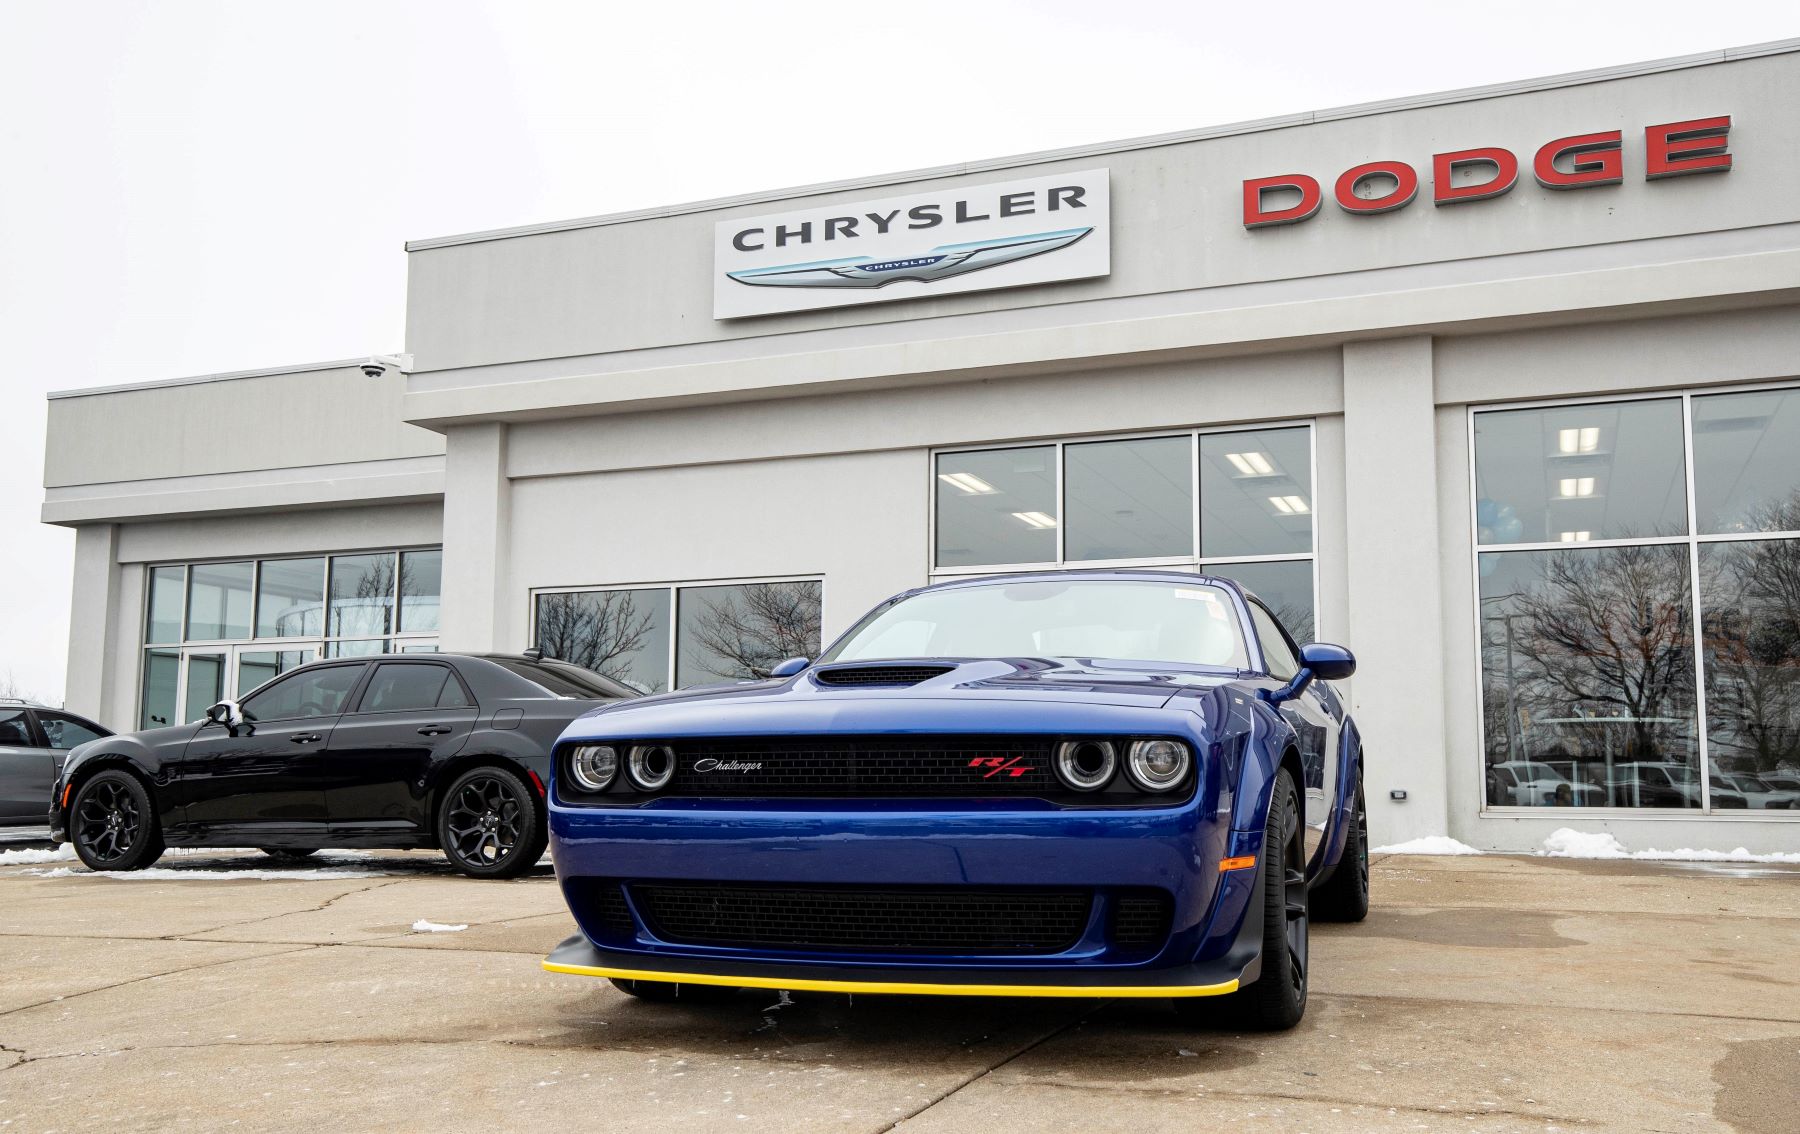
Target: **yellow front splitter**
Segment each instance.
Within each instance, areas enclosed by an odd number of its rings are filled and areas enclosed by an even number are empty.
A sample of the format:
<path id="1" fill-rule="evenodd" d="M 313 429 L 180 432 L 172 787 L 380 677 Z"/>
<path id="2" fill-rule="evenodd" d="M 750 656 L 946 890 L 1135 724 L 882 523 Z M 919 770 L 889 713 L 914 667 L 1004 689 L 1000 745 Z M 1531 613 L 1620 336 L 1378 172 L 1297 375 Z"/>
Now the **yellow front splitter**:
<path id="1" fill-rule="evenodd" d="M 547 958 L 541 966 L 551 972 L 606 978 L 800 991 L 951 996 L 1102 998 L 1180 998 L 1226 995 L 1239 990 L 1238 979 L 1215 984 L 1182 986 L 1102 986 L 940 983 L 887 981 L 863 981 L 780 976 L 774 977 L 700 973 L 678 973 L 558 962 Z"/>

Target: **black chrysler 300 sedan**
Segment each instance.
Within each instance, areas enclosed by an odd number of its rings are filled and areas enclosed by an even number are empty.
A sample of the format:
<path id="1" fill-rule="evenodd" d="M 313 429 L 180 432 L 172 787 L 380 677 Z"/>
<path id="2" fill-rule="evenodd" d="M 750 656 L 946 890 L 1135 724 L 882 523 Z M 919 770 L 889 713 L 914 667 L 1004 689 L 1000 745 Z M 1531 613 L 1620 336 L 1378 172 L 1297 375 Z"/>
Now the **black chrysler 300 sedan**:
<path id="1" fill-rule="evenodd" d="M 55 785 L 50 812 L 51 837 L 72 842 L 81 860 L 94 870 L 136 870 L 152 864 L 167 846 L 258 847 L 277 857 L 302 858 L 321 848 L 441 848 L 454 867 L 471 877 L 512 878 L 536 864 L 546 844 L 544 796 L 552 744 L 571 719 L 603 703 L 637 696 L 631 688 L 587 669 L 530 655 L 410 654 L 323 661 L 294 669 L 234 701 L 219 702 L 198 722 L 106 737 L 80 746 L 70 754 Z"/>

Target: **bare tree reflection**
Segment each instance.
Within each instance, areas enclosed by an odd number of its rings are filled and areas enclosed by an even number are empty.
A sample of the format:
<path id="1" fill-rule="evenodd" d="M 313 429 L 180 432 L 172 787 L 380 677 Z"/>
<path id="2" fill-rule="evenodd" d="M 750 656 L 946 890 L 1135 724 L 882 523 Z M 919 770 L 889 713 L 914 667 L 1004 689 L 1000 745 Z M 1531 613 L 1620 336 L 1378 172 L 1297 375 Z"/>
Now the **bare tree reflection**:
<path id="1" fill-rule="evenodd" d="M 640 608 L 638 591 L 600 591 L 541 595 L 537 603 L 537 644 L 548 657 L 564 660 L 643 689 L 643 683 L 634 679 L 631 663 L 632 655 L 644 647 L 656 625 L 655 611 Z"/>
<path id="2" fill-rule="evenodd" d="M 767 676 L 768 670 L 786 657 L 817 657 L 821 642 L 821 588 L 817 582 L 757 583 L 725 588 L 704 588 L 711 593 L 701 597 L 695 589 L 683 593 L 684 638 L 691 633 L 691 645 L 699 648 L 693 659 L 697 669 L 723 680 L 736 680 Z"/>
<path id="3" fill-rule="evenodd" d="M 1716 764 L 1738 771 L 1771 771 L 1800 761 L 1800 539 L 1758 540 L 1706 544 L 1701 550 L 1701 584 L 1710 752 Z M 1800 530 L 1800 493 L 1787 500 L 1766 506 L 1750 518 L 1749 529 L 1765 531 Z"/>

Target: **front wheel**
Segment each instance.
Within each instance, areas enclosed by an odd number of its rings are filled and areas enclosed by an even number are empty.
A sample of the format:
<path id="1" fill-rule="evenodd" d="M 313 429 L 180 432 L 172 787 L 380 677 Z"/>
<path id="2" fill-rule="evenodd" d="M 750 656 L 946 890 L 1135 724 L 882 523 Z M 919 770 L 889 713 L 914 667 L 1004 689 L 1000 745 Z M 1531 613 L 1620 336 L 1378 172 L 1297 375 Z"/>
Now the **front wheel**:
<path id="1" fill-rule="evenodd" d="M 499 879 L 519 877 L 537 863 L 547 844 L 545 822 L 532 789 L 517 774 L 498 766 L 482 766 L 469 770 L 457 778 L 444 795 L 437 821 L 438 841 L 451 865 L 464 874 L 474 878 Z"/>
<path id="2" fill-rule="evenodd" d="M 1353 808 L 1340 860 L 1330 878 L 1312 892 L 1312 913 L 1323 921 L 1355 923 L 1364 920 L 1370 908 L 1370 887 L 1366 806 L 1359 767 L 1353 798 Z"/>
<path id="3" fill-rule="evenodd" d="M 143 783 L 131 774 L 117 769 L 100 772 L 84 783 L 75 798 L 70 821 L 70 837 L 79 859 L 94 871 L 134 871 L 150 866 L 163 854 L 164 842 L 156 809 Z"/>

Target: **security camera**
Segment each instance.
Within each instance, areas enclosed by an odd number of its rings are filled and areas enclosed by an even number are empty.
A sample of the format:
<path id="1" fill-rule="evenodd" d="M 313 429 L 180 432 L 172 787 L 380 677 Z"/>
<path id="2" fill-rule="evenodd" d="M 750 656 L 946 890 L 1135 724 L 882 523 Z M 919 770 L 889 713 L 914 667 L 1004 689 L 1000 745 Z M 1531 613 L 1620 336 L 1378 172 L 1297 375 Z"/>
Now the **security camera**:
<path id="1" fill-rule="evenodd" d="M 410 354 L 382 355 L 371 356 L 359 365 L 366 377 L 373 379 L 382 377 L 390 367 L 402 373 L 410 373 L 412 366 L 412 357 Z"/>

